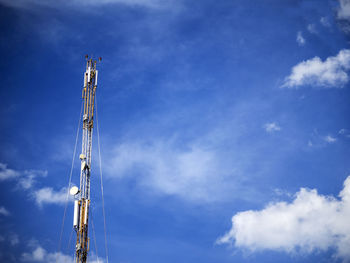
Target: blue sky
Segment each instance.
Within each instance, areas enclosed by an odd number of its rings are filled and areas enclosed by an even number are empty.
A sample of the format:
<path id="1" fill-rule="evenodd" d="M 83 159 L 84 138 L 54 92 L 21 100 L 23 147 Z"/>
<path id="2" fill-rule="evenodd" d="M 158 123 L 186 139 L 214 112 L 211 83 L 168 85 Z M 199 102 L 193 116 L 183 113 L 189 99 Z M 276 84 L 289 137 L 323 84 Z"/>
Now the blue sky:
<path id="1" fill-rule="evenodd" d="M 350 108 L 350 50 L 348 46 L 350 30 L 350 3 L 346 0 L 244 0 L 198 1 L 178 0 L 95 0 L 81 1 L 0 0 L 0 74 L 1 78 L 0 181 L 0 262 L 57 262 L 72 262 L 75 242 L 69 242 L 72 225 L 73 202 L 69 201 L 61 248 L 58 252 L 59 237 L 80 109 L 85 54 L 104 58 L 99 65 L 99 86 L 97 92 L 104 184 L 109 262 L 350 262 L 350 177 L 350 126 L 349 122 Z M 97 251 L 93 245 L 90 262 L 106 262 L 97 145 L 97 137 L 93 137 L 92 214 L 96 235 Z M 79 158 L 75 157 L 72 182 L 79 184 Z"/>

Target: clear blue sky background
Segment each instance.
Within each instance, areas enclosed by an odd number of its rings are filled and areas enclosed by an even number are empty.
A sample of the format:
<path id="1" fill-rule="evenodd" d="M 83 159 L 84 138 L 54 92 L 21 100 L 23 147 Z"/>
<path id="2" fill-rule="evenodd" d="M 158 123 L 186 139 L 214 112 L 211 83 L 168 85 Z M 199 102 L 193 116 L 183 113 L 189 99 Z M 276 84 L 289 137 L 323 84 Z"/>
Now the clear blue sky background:
<path id="1" fill-rule="evenodd" d="M 212 262 L 335 262 L 350 261 L 350 256 L 341 254 L 334 241 L 315 245 L 310 241 L 314 236 L 300 236 L 293 244 L 277 247 L 266 245 L 267 241 L 254 235 L 254 242 L 237 243 L 234 236 L 225 243 L 221 238 L 233 228 L 231 218 L 244 210 L 262 211 L 268 204 L 293 203 L 300 188 L 317 189 L 319 195 L 340 203 L 339 193 L 350 171 L 350 87 L 347 79 L 350 62 L 348 56 L 342 61 L 338 53 L 348 49 L 350 7 L 345 1 L 327 0 L 203 0 L 199 1 L 177 0 L 141 0 L 79 1 L 0 0 L 0 99 L 0 262 L 55 262 L 64 207 L 65 188 L 68 182 L 80 109 L 85 53 L 104 59 L 99 65 L 99 83 L 97 94 L 104 182 L 109 262 Z M 94 137 L 92 179 L 92 211 L 100 260 L 105 260 L 103 225 L 97 156 L 97 137 Z M 74 240 L 69 244 L 73 208 L 70 200 L 59 257 L 69 259 L 74 253 Z M 309 61 L 298 84 L 291 85 L 292 69 L 304 61 Z M 76 155 L 72 182 L 79 184 L 79 160 Z M 350 237 L 350 230 L 342 228 L 336 233 Z M 315 56 L 320 58 L 319 65 L 314 61 Z M 97 249 L 91 244 L 94 255 Z M 248 227 L 254 234 L 256 229 Z M 279 219 L 272 216 L 270 221 Z"/>

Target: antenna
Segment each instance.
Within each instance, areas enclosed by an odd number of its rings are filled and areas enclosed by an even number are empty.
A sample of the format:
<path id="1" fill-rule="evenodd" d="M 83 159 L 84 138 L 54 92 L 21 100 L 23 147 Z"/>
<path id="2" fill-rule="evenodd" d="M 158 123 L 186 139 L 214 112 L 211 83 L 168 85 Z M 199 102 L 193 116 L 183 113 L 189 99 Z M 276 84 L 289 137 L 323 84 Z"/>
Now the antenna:
<path id="1" fill-rule="evenodd" d="M 86 263 L 90 245 L 90 240 L 88 234 L 89 210 L 90 206 L 90 187 L 92 143 L 92 137 L 93 129 L 95 96 L 97 85 L 97 80 L 98 72 L 96 68 L 97 61 L 86 55 L 86 69 L 84 73 L 84 84 L 82 92 L 83 106 L 84 104 L 83 113 L 82 149 L 82 151 L 79 157 L 81 161 L 80 180 L 80 187 L 73 186 L 70 190 L 70 194 L 75 197 L 74 208 L 73 226 L 77 234 L 75 255 L 76 263 Z M 103 60 L 100 57 L 98 61 Z"/>

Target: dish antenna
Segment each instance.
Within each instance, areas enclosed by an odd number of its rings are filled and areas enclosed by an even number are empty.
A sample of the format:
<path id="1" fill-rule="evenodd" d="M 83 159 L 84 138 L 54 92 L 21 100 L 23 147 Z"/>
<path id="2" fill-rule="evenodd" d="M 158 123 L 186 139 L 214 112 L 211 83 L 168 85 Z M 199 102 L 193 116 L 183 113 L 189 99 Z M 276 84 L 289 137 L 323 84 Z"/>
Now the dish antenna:
<path id="1" fill-rule="evenodd" d="M 79 192 L 79 190 L 77 186 L 73 186 L 70 190 L 70 195 L 74 196 L 78 194 Z"/>

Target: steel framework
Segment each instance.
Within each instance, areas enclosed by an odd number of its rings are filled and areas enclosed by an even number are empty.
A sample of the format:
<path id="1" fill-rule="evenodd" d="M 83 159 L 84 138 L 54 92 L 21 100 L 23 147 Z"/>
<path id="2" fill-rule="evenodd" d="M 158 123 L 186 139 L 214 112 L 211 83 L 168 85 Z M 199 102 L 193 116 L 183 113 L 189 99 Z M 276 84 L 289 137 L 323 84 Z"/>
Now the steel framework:
<path id="1" fill-rule="evenodd" d="M 80 187 L 75 189 L 72 194 L 75 195 L 73 227 L 76 231 L 77 237 L 76 237 L 75 260 L 76 263 L 83 263 L 87 262 L 87 258 L 90 245 L 89 246 L 90 240 L 88 234 L 89 213 L 90 203 L 90 186 L 91 166 L 92 144 L 92 138 L 94 119 L 94 111 L 95 97 L 97 85 L 97 80 L 98 72 L 96 68 L 97 61 L 86 56 L 86 69 L 84 73 L 84 84 L 82 92 L 83 106 L 83 118 L 82 141 L 82 150 L 79 157 L 81 161 L 80 182 Z M 100 57 L 98 61 L 102 61 Z"/>

